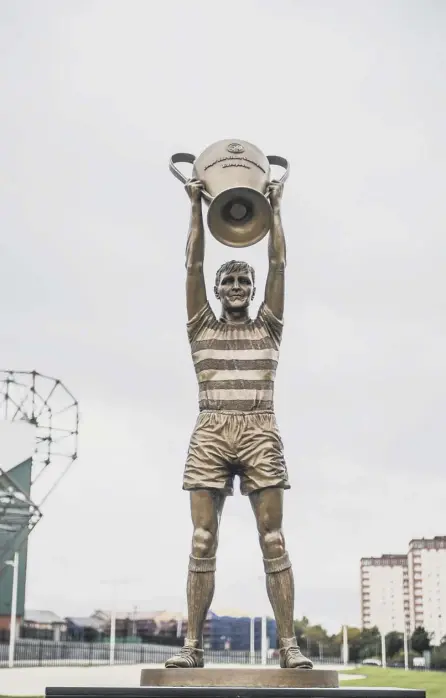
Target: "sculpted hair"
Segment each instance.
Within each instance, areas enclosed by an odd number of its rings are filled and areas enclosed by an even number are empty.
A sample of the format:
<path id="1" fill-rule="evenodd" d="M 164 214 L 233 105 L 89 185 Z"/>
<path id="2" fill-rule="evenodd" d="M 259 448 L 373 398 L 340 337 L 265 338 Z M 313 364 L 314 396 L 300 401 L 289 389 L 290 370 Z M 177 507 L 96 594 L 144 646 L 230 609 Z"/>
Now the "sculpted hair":
<path id="1" fill-rule="evenodd" d="M 222 275 L 233 272 L 241 272 L 250 273 L 253 281 L 253 287 L 255 284 L 255 273 L 254 268 L 250 266 L 247 262 L 234 260 L 231 260 L 221 265 L 221 267 L 217 270 L 215 280 L 215 284 L 218 288 Z"/>

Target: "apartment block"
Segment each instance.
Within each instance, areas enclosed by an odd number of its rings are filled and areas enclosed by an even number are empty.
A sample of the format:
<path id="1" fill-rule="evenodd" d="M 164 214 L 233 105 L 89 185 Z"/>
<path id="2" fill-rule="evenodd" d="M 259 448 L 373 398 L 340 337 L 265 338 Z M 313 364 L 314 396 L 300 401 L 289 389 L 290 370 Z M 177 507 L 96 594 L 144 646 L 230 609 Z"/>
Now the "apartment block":
<path id="1" fill-rule="evenodd" d="M 408 562 L 410 603 L 410 625 L 411 633 L 417 627 L 423 626 L 433 636 L 432 643 L 438 645 L 446 634 L 446 536 L 438 536 L 431 539 L 424 538 L 411 540 L 409 544 Z"/>
<path id="2" fill-rule="evenodd" d="M 361 558 L 361 619 L 363 628 L 369 628 L 376 626 L 383 632 L 388 633 L 392 631 L 402 632 L 409 627 L 410 613 L 408 567 L 408 555 L 386 554 L 379 557 Z"/>

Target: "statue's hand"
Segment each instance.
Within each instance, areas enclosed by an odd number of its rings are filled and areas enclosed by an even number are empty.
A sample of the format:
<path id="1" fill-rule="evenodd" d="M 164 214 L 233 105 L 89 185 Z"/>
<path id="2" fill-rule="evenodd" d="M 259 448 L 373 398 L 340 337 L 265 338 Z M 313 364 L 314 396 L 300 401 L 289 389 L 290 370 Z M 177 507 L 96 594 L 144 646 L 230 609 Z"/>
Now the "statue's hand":
<path id="1" fill-rule="evenodd" d="M 268 188 L 268 193 L 271 205 L 274 207 L 279 207 L 283 192 L 283 183 L 272 181 Z"/>
<path id="2" fill-rule="evenodd" d="M 191 201 L 195 202 L 200 200 L 202 195 L 203 186 L 202 182 L 196 179 L 190 179 L 185 185 L 185 189 Z"/>

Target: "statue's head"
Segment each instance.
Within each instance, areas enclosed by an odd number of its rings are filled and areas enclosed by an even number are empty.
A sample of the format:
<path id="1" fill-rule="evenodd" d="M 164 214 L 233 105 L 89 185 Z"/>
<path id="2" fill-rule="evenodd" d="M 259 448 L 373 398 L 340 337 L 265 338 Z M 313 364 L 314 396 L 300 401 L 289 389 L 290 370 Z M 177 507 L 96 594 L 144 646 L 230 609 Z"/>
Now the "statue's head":
<path id="1" fill-rule="evenodd" d="M 232 260 L 223 264 L 217 271 L 216 276 L 214 290 L 216 298 L 220 300 L 224 309 L 229 310 L 241 310 L 248 307 L 255 294 L 255 273 L 253 268 L 245 262 Z"/>

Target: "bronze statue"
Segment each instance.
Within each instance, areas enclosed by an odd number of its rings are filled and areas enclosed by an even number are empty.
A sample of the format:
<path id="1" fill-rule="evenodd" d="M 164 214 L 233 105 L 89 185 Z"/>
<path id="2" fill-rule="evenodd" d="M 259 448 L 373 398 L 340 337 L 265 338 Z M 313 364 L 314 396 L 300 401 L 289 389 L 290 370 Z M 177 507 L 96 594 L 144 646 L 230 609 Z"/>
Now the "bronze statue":
<path id="1" fill-rule="evenodd" d="M 281 439 L 274 414 L 273 391 L 283 327 L 284 283 L 286 248 L 279 208 L 284 184 L 272 181 L 267 192 L 272 211 L 272 221 L 269 236 L 269 267 L 264 300 L 255 319 L 249 318 L 249 305 L 255 294 L 255 272 L 246 262 L 228 261 L 217 270 L 214 292 L 221 305 L 220 319 L 216 318 L 208 302 L 203 271 L 205 241 L 202 211 L 202 182 L 193 178 L 184 185 L 191 201 L 191 217 L 186 253 L 187 332 L 199 385 L 199 414 L 190 442 L 184 473 L 183 489 L 190 491 L 193 533 L 187 583 L 188 629 L 184 647 L 164 665 L 169 668 L 192 668 L 205 666 L 202 642 L 203 625 L 213 599 L 219 524 L 226 496 L 232 495 L 235 474 L 239 476 L 241 492 L 249 497 L 256 520 L 266 576 L 267 593 L 275 616 L 280 647 L 280 667 L 286 668 L 312 669 L 312 662 L 303 656 L 297 644 L 294 629 L 294 585 L 292 569 L 282 530 L 283 490 L 290 488 Z"/>

